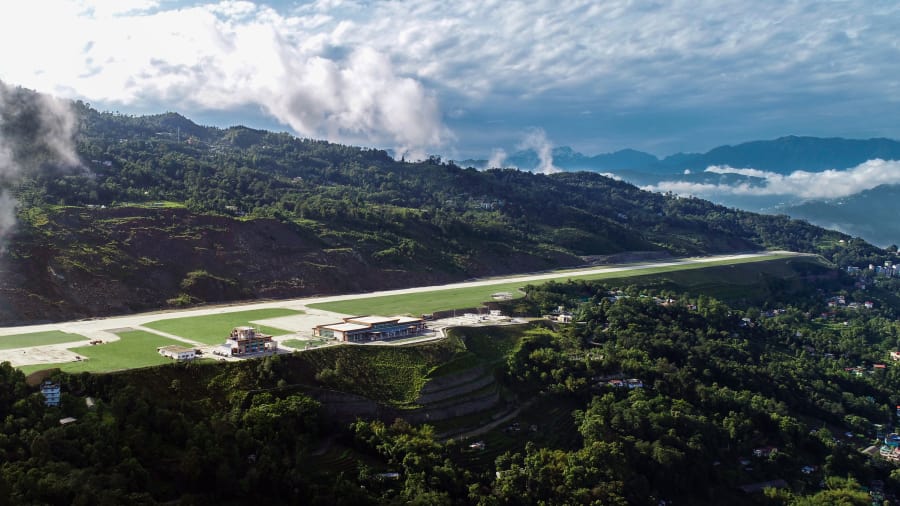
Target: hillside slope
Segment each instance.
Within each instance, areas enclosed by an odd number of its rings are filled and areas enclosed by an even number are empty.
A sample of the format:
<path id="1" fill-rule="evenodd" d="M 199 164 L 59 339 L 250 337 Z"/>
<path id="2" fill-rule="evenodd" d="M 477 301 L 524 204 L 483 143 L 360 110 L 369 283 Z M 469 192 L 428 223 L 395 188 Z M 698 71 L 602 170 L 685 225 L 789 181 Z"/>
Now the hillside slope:
<path id="1" fill-rule="evenodd" d="M 239 127 L 220 129 L 199 126 L 174 113 L 136 118 L 100 112 L 76 102 L 78 167 L 56 161 L 40 151 L 39 134 L 25 117 L 5 118 L 5 136 L 19 140 L 18 153 L 36 153 L 17 179 L 4 183 L 17 199 L 19 224 L 0 261 L 0 322 L 16 322 L 87 317 L 181 304 L 263 297 L 280 297 L 392 288 L 466 279 L 470 277 L 539 270 L 585 263 L 582 257 L 645 250 L 660 255 L 697 255 L 772 247 L 821 253 L 838 262 L 844 257 L 877 259 L 880 250 L 844 236 L 783 217 L 761 216 L 713 205 L 705 201 L 645 192 L 631 185 L 591 173 L 562 173 L 549 176 L 514 170 L 475 171 L 433 157 L 418 163 L 392 160 L 384 151 L 346 146 Z"/>

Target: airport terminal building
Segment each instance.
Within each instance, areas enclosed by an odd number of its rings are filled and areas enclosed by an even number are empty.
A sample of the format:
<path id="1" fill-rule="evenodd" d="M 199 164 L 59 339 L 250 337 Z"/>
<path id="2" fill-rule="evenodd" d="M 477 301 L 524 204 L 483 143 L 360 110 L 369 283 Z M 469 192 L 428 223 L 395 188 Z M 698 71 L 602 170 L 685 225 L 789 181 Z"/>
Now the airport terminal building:
<path id="1" fill-rule="evenodd" d="M 357 316 L 345 318 L 343 322 L 321 325 L 314 327 L 314 336 L 319 337 L 332 338 L 345 342 L 367 342 L 414 336 L 426 331 L 424 319 L 399 316 L 390 317 L 374 316 Z"/>

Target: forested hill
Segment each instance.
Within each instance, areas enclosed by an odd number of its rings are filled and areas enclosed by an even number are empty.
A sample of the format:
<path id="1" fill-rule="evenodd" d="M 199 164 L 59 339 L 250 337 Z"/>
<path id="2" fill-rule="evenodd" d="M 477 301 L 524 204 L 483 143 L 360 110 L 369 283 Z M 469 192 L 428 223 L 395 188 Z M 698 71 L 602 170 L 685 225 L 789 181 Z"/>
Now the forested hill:
<path id="1" fill-rule="evenodd" d="M 393 160 L 385 151 L 347 146 L 240 127 L 222 129 L 199 126 L 177 114 L 136 117 L 100 112 L 76 102 L 76 148 L 80 164 L 58 162 L 42 146 L 40 125 L 22 108 L 0 121 L 5 139 L 16 143 L 12 152 L 35 162 L 23 164 L 19 176 L 3 180 L 18 202 L 18 225 L 7 243 L 0 274 L 0 321 L 52 320 L 132 311 L 168 305 L 262 297 L 278 297 L 390 288 L 582 264 L 585 256 L 641 251 L 660 255 L 691 255 L 769 248 L 816 252 L 840 263 L 847 258 L 877 260 L 882 251 L 858 240 L 783 217 L 757 215 L 717 206 L 705 201 L 644 192 L 631 185 L 591 173 L 561 173 L 548 176 L 513 170 L 476 171 L 434 158 L 414 163 Z M 34 100 L 29 92 L 16 89 L 17 101 Z"/>

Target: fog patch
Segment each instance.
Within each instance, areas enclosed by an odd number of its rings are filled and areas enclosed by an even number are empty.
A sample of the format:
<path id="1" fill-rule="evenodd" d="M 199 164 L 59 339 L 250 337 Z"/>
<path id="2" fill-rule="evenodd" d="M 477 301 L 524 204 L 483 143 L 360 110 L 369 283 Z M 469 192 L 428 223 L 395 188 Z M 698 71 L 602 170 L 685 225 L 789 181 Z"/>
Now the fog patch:
<path id="1" fill-rule="evenodd" d="M 544 174 L 552 174 L 562 171 L 553 164 L 553 155 L 552 153 L 553 145 L 548 139 L 544 130 L 539 128 L 533 128 L 527 132 L 522 142 L 518 145 L 518 149 L 533 149 L 537 155 L 539 161 L 535 171 Z"/>
<path id="2" fill-rule="evenodd" d="M 68 102 L 20 88 L 10 87 L 0 81 L 0 249 L 5 249 L 7 238 L 16 226 L 16 214 L 18 203 L 11 190 L 25 178 L 49 167 L 74 168 L 81 166 L 73 141 L 77 126 L 76 117 Z"/>

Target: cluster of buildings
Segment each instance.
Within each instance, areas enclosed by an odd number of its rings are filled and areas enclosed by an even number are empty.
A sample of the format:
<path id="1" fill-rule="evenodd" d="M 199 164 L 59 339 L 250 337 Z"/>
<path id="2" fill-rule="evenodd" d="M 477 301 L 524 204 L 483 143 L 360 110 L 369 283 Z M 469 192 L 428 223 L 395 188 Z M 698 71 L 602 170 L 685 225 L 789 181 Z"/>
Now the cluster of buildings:
<path id="1" fill-rule="evenodd" d="M 48 407 L 59 407 L 61 403 L 61 387 L 60 383 L 54 382 L 48 379 L 40 383 L 40 391 L 44 399 L 44 405 Z M 59 418 L 59 425 L 67 425 L 77 421 L 76 417 L 67 416 Z M 90 409 L 94 407 L 94 402 L 92 398 L 86 396 L 85 401 L 86 406 Z"/>
<path id="2" fill-rule="evenodd" d="M 630 390 L 640 388 L 644 388 L 645 385 L 641 379 L 633 378 L 624 379 L 619 375 L 610 375 L 606 376 L 594 376 L 592 379 L 592 387 L 596 389 L 600 389 L 605 387 L 622 388 Z"/>
<path id="3" fill-rule="evenodd" d="M 893 462 L 900 462 L 900 436 L 896 433 L 887 434 L 883 439 L 883 443 L 879 451 L 880 455 L 887 460 Z"/>
<path id="4" fill-rule="evenodd" d="M 265 353 L 275 353 L 278 349 L 278 344 L 271 335 L 261 333 L 253 327 L 247 326 L 234 327 L 225 343 L 214 348 L 211 352 L 216 355 L 228 357 L 236 357 L 253 355 Z M 177 361 L 189 361 L 194 359 L 202 353 L 198 349 L 180 345 L 170 345 L 156 348 L 159 354 Z"/>
<path id="5" fill-rule="evenodd" d="M 878 276 L 889 277 L 900 277 L 900 264 L 894 264 L 892 261 L 888 260 L 881 265 L 869 264 L 867 268 L 863 268 L 856 266 L 848 266 L 846 269 L 847 273 L 856 275 L 871 274 Z"/>
<path id="6" fill-rule="evenodd" d="M 869 374 L 872 374 L 877 371 L 882 371 L 886 370 L 886 364 L 882 364 L 876 363 L 871 366 L 871 368 L 861 365 L 854 367 L 844 367 L 845 372 L 857 377 Z"/>
<path id="7" fill-rule="evenodd" d="M 625 388 L 630 389 L 643 388 L 643 384 L 642 380 L 634 378 L 628 379 L 613 379 L 608 381 L 607 384 L 612 387 L 617 388 Z"/>
<path id="8" fill-rule="evenodd" d="M 316 326 L 313 330 L 314 337 L 335 339 L 339 341 L 356 343 L 415 336 L 426 331 L 426 325 L 423 318 L 399 316 L 392 317 L 374 316 L 347 317 L 341 322 Z M 259 332 L 256 328 L 249 326 L 240 326 L 233 328 L 225 343 L 212 349 L 212 353 L 219 356 L 236 357 L 277 353 L 279 343 L 270 335 Z M 178 345 L 170 345 L 157 348 L 159 354 L 177 361 L 191 361 L 200 354 L 199 349 Z"/>
<path id="9" fill-rule="evenodd" d="M 373 316 L 357 316 L 344 318 L 342 322 L 319 325 L 314 328 L 313 333 L 315 337 L 332 338 L 339 341 L 356 343 L 415 336 L 420 334 L 426 330 L 425 321 L 421 318 L 398 316 L 391 317 Z"/>
<path id="10" fill-rule="evenodd" d="M 827 299 L 828 308 L 845 307 L 852 309 L 859 309 L 861 308 L 870 309 L 874 308 L 874 303 L 870 301 L 866 301 L 862 303 L 854 302 L 847 302 L 846 297 L 842 295 L 836 295 Z"/>
<path id="11" fill-rule="evenodd" d="M 546 320 L 554 321 L 560 323 L 572 323 L 573 319 L 572 313 L 567 310 L 564 306 L 558 306 L 556 310 L 551 311 L 550 314 L 543 315 Z"/>

